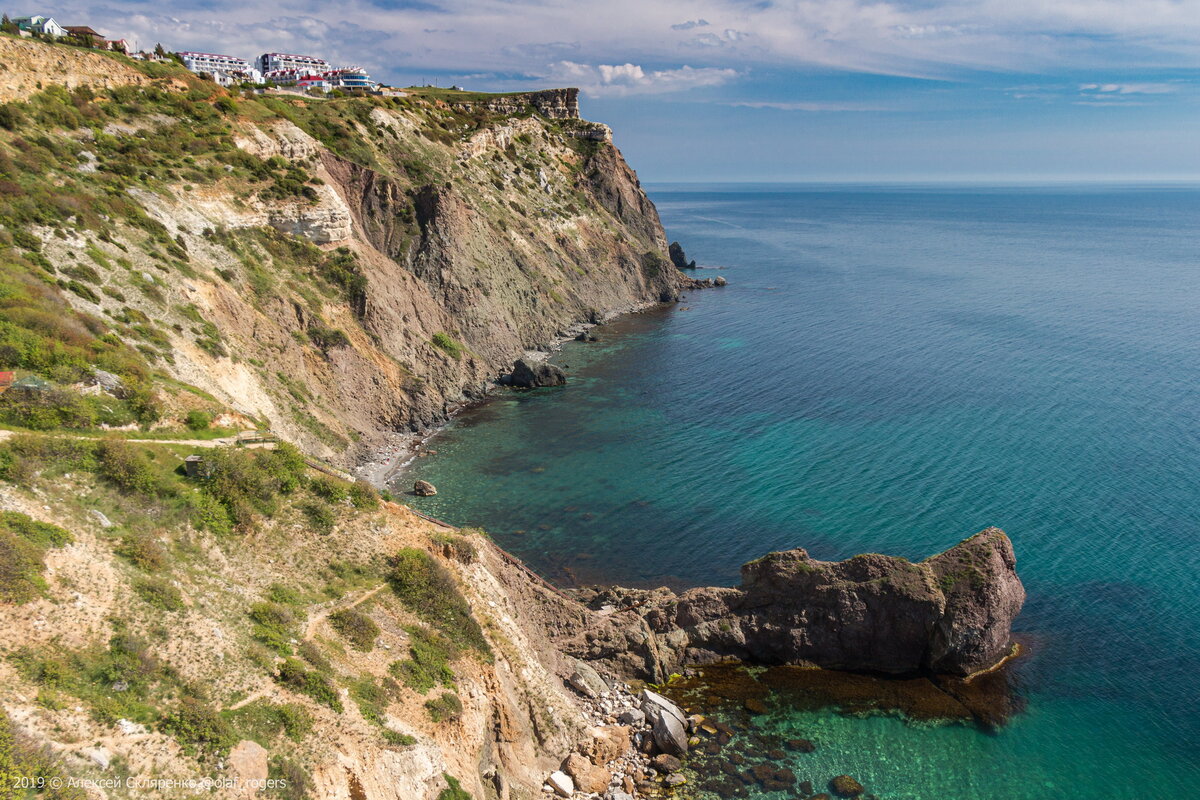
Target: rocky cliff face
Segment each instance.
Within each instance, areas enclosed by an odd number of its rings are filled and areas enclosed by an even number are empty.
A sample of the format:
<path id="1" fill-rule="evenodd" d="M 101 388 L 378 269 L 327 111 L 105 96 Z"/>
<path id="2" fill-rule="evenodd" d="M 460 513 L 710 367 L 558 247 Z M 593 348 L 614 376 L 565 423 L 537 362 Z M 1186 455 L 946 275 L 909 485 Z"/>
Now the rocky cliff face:
<path id="1" fill-rule="evenodd" d="M 943 553 L 918 563 L 879 554 L 860 555 L 842 562 L 819 562 L 800 549 L 771 554 L 744 566 L 739 588 L 699 588 L 676 594 L 667 590 L 639 591 L 608 589 L 582 595 L 592 610 L 605 612 L 583 634 L 567 633 L 565 647 L 578 655 L 607 662 L 614 668 L 658 679 L 687 665 L 732 660 L 761 664 L 813 664 L 828 668 L 897 674 L 938 673 L 965 675 L 991 667 L 1009 654 L 1012 624 L 1026 597 L 1015 569 L 1015 557 L 1007 535 L 991 527 Z"/>

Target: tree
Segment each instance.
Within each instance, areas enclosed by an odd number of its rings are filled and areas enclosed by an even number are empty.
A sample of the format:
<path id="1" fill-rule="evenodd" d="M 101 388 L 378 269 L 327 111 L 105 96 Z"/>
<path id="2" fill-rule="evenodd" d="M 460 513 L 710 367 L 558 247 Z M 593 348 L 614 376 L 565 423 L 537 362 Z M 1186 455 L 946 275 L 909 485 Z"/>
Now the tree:
<path id="1" fill-rule="evenodd" d="M 165 58 L 167 54 L 161 43 L 157 43 L 154 50 L 154 54 L 159 57 L 163 57 Z"/>
<path id="2" fill-rule="evenodd" d="M 8 14 L 4 12 L 2 19 L 0 22 L 0 32 L 11 34 L 19 34 L 19 28 L 16 23 L 12 22 Z"/>

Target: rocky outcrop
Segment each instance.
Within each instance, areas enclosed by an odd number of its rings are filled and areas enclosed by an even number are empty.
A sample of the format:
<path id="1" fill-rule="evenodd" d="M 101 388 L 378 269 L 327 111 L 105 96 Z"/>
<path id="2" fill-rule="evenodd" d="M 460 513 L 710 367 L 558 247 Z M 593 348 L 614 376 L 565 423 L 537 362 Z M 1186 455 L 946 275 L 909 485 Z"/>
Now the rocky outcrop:
<path id="1" fill-rule="evenodd" d="M 672 242 L 669 246 L 669 258 L 676 268 L 681 269 L 694 269 L 698 266 L 695 260 L 688 261 L 684 250 L 679 242 Z"/>
<path id="2" fill-rule="evenodd" d="M 1012 544 L 1002 530 L 989 528 L 943 553 L 916 564 L 895 556 L 865 554 L 840 562 L 815 561 L 802 549 L 773 553 L 743 567 L 740 588 L 699 588 L 683 592 L 610 589 L 580 593 L 591 608 L 617 609 L 595 617 L 585 633 L 563 637 L 566 650 L 602 662 L 616 670 L 658 680 L 686 665 L 731 660 L 762 664 L 811 664 L 829 668 L 895 674 L 936 673 L 966 675 L 995 665 L 1009 653 L 1012 622 L 1022 608 L 1025 592 L 1016 572 Z"/>
<path id="3" fill-rule="evenodd" d="M 417 480 L 414 485 L 413 492 L 416 496 L 425 497 L 435 496 L 437 491 L 433 484 L 424 480 Z"/>
<path id="4" fill-rule="evenodd" d="M 531 363 L 524 359 L 520 359 L 515 362 L 513 371 L 502 380 L 501 384 L 519 388 L 535 388 L 566 385 L 566 375 L 562 369 L 545 361 Z"/>
<path id="5" fill-rule="evenodd" d="M 452 102 L 452 105 L 465 110 L 485 109 L 492 113 L 515 116 L 532 109 L 546 118 L 558 120 L 579 119 L 578 88 L 561 88 L 529 92 L 487 96 L 481 99 Z"/>

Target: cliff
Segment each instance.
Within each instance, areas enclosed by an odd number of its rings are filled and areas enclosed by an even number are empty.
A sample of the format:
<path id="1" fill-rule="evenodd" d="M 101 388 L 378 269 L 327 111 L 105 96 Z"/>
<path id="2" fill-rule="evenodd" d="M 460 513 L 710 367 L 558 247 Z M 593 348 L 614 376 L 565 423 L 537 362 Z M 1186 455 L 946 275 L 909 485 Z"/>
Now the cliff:
<path id="1" fill-rule="evenodd" d="M 440 90 L 412 90 L 407 97 L 307 99 L 291 95 L 231 95 L 177 68 L 125 61 L 71 48 L 0 37 L 0 45 L 22 53 L 6 76 L 25 88 L 28 75 L 69 63 L 76 89 L 52 88 L 4 106 L 1 168 L 11 187 L 0 204 L 4 227 L 26 232 L 6 240 L 9 262 L 35 280 L 48 272 L 69 318 L 105 320 L 144 373 L 159 374 L 152 387 L 165 398 L 177 381 L 198 388 L 223 406 L 344 467 L 370 456 L 395 432 L 418 431 L 444 421 L 455 406 L 478 397 L 527 350 L 543 349 L 578 325 L 675 298 L 691 282 L 671 266 L 658 214 L 603 126 L 580 120 L 575 89 L 492 96 Z M 39 368 L 30 358 L 8 366 Z M 92 74 L 111 61 L 105 80 Z"/>

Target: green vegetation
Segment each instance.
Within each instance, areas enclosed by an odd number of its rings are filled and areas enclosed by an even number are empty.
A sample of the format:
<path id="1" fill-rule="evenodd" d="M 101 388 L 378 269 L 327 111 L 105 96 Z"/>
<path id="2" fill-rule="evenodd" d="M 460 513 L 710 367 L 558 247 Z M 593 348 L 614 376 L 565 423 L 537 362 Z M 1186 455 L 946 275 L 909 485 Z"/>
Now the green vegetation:
<path id="1" fill-rule="evenodd" d="M 301 662 L 293 658 L 288 658 L 280 667 L 276 679 L 282 685 L 291 690 L 308 696 L 339 713 L 344 710 L 337 690 L 328 676 L 318 671 L 306 669 Z"/>
<path id="2" fill-rule="evenodd" d="M 451 642 L 460 647 L 469 648 L 490 655 L 490 648 L 455 580 L 450 572 L 425 551 L 413 548 L 406 548 L 399 551 L 392 561 L 390 580 L 397 595 L 414 613 L 446 635 Z"/>
<path id="3" fill-rule="evenodd" d="M 461 785 L 457 779 L 444 772 L 442 777 L 446 780 L 448 787 L 439 793 L 437 800 L 472 800 L 472 795 L 461 787 Z"/>
<path id="4" fill-rule="evenodd" d="M 457 651 L 453 644 L 437 633 L 415 626 L 411 626 L 404 628 L 410 637 L 409 660 L 392 662 L 388 670 L 405 685 L 421 693 L 425 693 L 438 686 L 453 688 L 455 684 L 454 674 L 448 663 L 457 656 Z"/>
<path id="5" fill-rule="evenodd" d="M 431 340 L 432 344 L 456 360 L 461 359 L 465 349 L 462 345 L 447 334 L 443 332 L 439 332 L 434 334 Z"/>
<path id="6" fill-rule="evenodd" d="M 329 617 L 330 624 L 336 630 L 356 649 L 365 652 L 371 651 L 374 647 L 375 641 L 380 634 L 380 630 L 374 621 L 366 615 L 354 609 L 346 609 L 332 613 Z"/>
<path id="7" fill-rule="evenodd" d="M 184 604 L 182 595 L 178 588 L 163 579 L 150 577 L 136 579 L 131 586 L 135 592 L 143 601 L 160 610 L 171 612 L 183 610 Z"/>
<path id="8" fill-rule="evenodd" d="M 301 742 L 313 728 L 313 717 L 305 707 L 296 703 L 277 704 L 264 700 L 257 700 L 233 711 L 224 712 L 224 716 L 241 737 L 253 740 L 265 747 L 270 747 L 276 738 L 282 735 L 295 742 Z"/>
<path id="9" fill-rule="evenodd" d="M 237 741 L 236 733 L 229 721 L 205 703 L 193 697 L 185 697 L 175 709 L 164 715 L 160 723 L 163 730 L 176 738 L 184 746 L 184 751 L 191 755 L 221 755 L 228 751 Z"/>
<path id="10" fill-rule="evenodd" d="M 56 526 L 36 521 L 21 512 L 0 512 L 0 603 L 24 603 L 41 595 L 46 587 L 42 574 L 45 568 L 44 558 L 46 549 L 60 547 L 71 542 L 72 538 L 69 532 Z"/>
<path id="11" fill-rule="evenodd" d="M 455 692 L 445 692 L 436 698 L 429 700 L 424 704 L 431 719 L 436 723 L 456 720 L 461 716 L 463 709 L 461 701 Z"/>
<path id="12" fill-rule="evenodd" d="M 249 615 L 253 623 L 253 637 L 275 652 L 289 656 L 292 651 L 291 640 L 297 637 L 297 619 L 290 608 L 275 602 L 262 602 L 252 605 Z"/>
<path id="13" fill-rule="evenodd" d="M 24 800 L 35 795 L 40 800 L 84 800 L 87 796 L 82 788 L 67 786 L 63 778 L 66 774 L 58 757 L 50 749 L 38 745 L 15 731 L 6 713 L 0 712 L 0 800 Z M 40 779 L 45 784 L 33 792 L 19 787 L 17 781 L 22 778 Z"/>
<path id="14" fill-rule="evenodd" d="M 212 414 L 199 410 L 192 410 L 187 413 L 184 421 L 187 428 L 195 432 L 206 430 L 212 425 Z"/>

